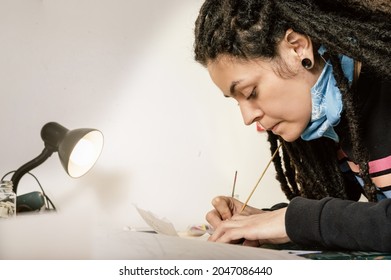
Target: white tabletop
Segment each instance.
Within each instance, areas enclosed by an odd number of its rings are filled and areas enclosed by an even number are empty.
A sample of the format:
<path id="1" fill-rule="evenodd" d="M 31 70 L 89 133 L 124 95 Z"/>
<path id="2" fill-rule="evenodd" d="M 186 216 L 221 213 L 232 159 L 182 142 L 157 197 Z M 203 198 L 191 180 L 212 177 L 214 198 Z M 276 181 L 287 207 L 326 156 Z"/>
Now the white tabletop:
<path id="1" fill-rule="evenodd" d="M 101 226 L 97 227 L 93 222 L 87 219 L 78 217 L 77 219 L 71 215 L 46 214 L 44 215 L 36 215 L 20 216 L 13 219 L 0 221 L 0 259 L 75 259 L 79 260 L 89 259 L 108 260 L 112 259 L 153 260 L 159 259 L 164 260 L 182 259 L 186 260 L 223 259 L 258 259 L 262 260 L 297 259 L 301 258 L 283 251 L 253 248 L 238 245 L 222 244 L 209 242 L 202 238 L 196 238 L 190 239 L 177 236 L 120 230 L 108 230 Z"/>

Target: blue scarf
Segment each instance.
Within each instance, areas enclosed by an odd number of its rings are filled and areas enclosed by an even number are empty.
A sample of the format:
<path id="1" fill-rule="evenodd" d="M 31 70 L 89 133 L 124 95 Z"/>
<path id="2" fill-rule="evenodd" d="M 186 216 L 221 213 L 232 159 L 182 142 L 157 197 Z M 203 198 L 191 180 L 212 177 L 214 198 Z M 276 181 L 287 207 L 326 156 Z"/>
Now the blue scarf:
<path id="1" fill-rule="evenodd" d="M 311 89 L 312 107 L 311 119 L 307 127 L 304 131 L 301 136 L 302 139 L 307 141 L 319 138 L 323 136 L 330 138 L 337 142 L 340 140 L 334 129 L 334 126 L 338 125 L 343 107 L 341 93 L 336 84 L 336 81 L 333 74 L 333 69 L 330 60 L 328 60 L 325 65 L 323 70 L 316 83 Z M 345 76 L 351 84 L 353 78 L 354 64 L 354 60 L 346 56 L 340 55 L 341 66 Z M 323 56 L 325 49 L 322 45 L 318 51 Z"/>

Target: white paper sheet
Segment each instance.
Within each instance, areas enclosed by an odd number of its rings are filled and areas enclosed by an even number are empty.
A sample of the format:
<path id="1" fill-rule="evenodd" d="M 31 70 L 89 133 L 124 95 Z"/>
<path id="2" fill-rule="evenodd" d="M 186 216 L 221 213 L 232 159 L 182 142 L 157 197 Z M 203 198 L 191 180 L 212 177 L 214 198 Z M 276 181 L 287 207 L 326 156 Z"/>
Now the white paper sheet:
<path id="1" fill-rule="evenodd" d="M 175 228 L 171 222 L 164 218 L 160 218 L 156 215 L 149 211 L 144 210 L 136 206 L 136 208 L 139 213 L 146 223 L 154 230 L 158 233 L 173 236 L 178 236 L 178 234 Z"/>

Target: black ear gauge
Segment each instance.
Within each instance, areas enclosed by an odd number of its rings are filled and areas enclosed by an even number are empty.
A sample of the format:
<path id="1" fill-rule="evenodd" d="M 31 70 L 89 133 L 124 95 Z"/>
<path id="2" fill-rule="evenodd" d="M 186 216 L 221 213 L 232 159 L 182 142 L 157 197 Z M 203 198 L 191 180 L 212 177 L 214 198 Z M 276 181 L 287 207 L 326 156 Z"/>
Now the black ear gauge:
<path id="1" fill-rule="evenodd" d="M 303 67 L 308 70 L 312 68 L 313 64 L 312 61 L 308 58 L 304 58 L 301 62 Z"/>

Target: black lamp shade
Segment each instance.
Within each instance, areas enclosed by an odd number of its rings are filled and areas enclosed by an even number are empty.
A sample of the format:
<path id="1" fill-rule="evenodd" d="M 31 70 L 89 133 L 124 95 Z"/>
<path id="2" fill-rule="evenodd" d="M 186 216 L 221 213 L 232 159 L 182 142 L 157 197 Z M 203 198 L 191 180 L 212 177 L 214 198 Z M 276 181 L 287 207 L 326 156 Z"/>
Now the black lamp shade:
<path id="1" fill-rule="evenodd" d="M 78 178 L 88 172 L 94 165 L 101 153 L 103 146 L 103 136 L 100 131 L 92 129 L 75 129 L 77 130 L 68 131 L 58 148 L 58 152 L 60 160 L 64 168 L 69 175 L 74 178 Z"/>
<path id="2" fill-rule="evenodd" d="M 60 160 L 68 175 L 74 178 L 78 178 L 88 172 L 93 166 L 99 157 L 103 147 L 103 134 L 99 131 L 95 129 L 84 128 L 72 130 L 70 130 L 55 122 L 49 122 L 41 129 L 41 136 L 45 144 L 45 148 L 53 152 L 58 152 Z"/>

